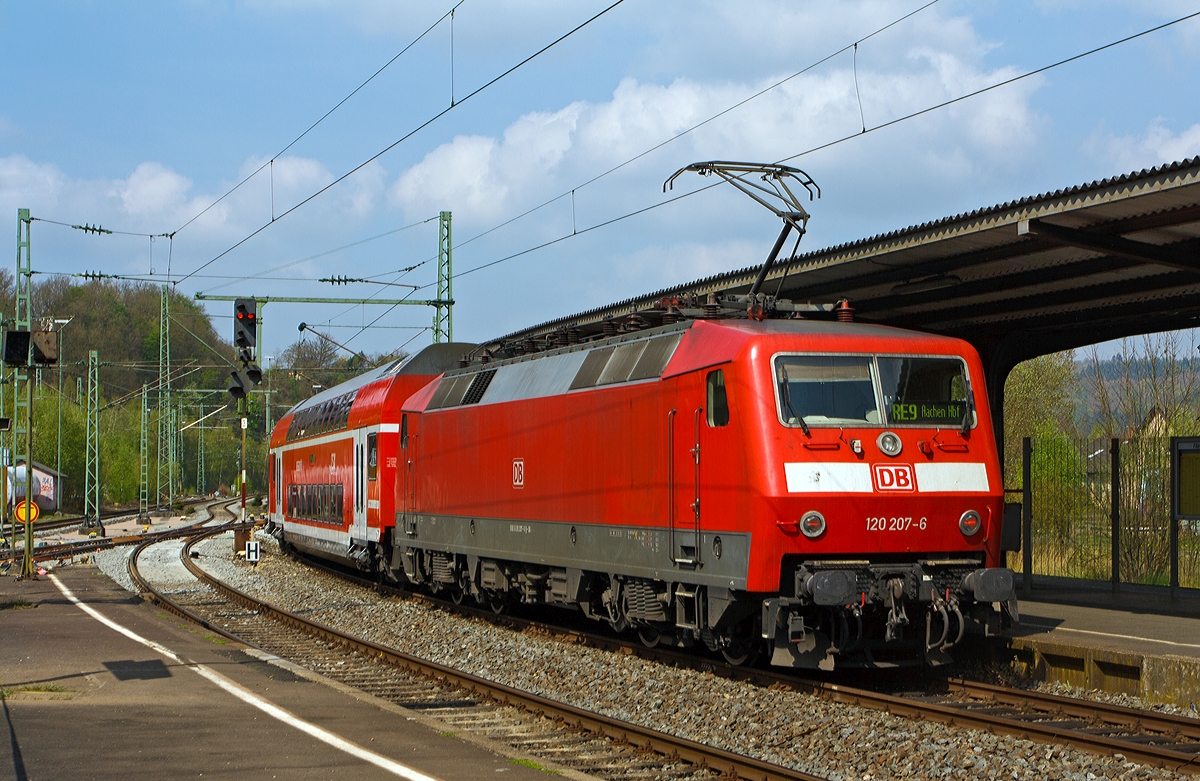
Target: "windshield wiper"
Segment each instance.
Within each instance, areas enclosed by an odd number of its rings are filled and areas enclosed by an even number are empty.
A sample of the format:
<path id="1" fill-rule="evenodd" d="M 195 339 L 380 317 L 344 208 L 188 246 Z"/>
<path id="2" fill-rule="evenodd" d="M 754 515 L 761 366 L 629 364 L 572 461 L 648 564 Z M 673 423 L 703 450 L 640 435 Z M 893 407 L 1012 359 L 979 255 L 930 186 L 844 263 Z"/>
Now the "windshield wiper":
<path id="1" fill-rule="evenodd" d="M 975 406 L 972 387 L 969 378 L 964 376 L 964 382 L 966 394 L 966 412 L 960 433 L 964 437 L 969 433 L 972 420 L 974 416 Z"/>
<path id="2" fill-rule="evenodd" d="M 811 438 L 811 432 L 803 417 L 797 413 L 792 404 L 790 396 L 789 384 L 786 379 L 781 384 L 781 393 L 786 409 L 798 422 L 805 435 Z"/>

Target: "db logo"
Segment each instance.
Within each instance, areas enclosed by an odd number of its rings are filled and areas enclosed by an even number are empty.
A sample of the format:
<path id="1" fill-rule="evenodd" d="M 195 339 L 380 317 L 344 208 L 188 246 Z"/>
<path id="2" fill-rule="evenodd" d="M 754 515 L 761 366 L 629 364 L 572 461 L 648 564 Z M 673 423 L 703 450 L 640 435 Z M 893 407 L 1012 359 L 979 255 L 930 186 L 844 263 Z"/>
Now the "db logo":
<path id="1" fill-rule="evenodd" d="M 915 483 L 912 466 L 904 464 L 874 464 L 873 469 L 874 482 L 876 491 L 894 491 L 911 492 L 915 490 Z"/>
<path id="2" fill-rule="evenodd" d="M 512 480 L 514 488 L 523 488 L 525 480 L 525 465 L 523 459 L 514 459 L 512 467 Z"/>

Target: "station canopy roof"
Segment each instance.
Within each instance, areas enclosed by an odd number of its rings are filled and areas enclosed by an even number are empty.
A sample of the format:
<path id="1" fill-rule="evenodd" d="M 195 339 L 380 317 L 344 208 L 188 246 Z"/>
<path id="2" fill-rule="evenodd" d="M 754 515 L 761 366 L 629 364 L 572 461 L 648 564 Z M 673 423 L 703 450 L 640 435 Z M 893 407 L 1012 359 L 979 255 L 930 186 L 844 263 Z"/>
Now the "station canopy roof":
<path id="1" fill-rule="evenodd" d="M 1136 334 L 1200 326 L 1200 157 L 1015 201 L 776 261 L 761 290 L 782 300 L 819 305 L 809 316 L 833 317 L 830 306 L 845 298 L 854 308 L 856 320 L 961 337 L 975 345 L 988 365 L 989 385 L 1001 383 L 1013 365 L 1030 357 Z M 599 333 L 605 322 L 657 324 L 673 302 L 698 306 L 711 294 L 743 294 L 750 290 L 762 264 L 684 284 L 516 332 L 491 343 L 495 347 L 549 340 L 570 332 L 572 341 Z"/>

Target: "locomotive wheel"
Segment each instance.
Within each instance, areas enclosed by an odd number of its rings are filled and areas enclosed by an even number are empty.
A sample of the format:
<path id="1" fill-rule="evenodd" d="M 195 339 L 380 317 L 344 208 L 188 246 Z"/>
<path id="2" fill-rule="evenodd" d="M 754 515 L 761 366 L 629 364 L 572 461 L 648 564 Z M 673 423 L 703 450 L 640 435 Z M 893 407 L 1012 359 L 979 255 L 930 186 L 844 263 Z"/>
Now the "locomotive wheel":
<path id="1" fill-rule="evenodd" d="M 640 627 L 637 632 L 639 639 L 646 648 L 655 648 L 662 642 L 662 633 L 657 629 L 653 627 Z"/>
<path id="2" fill-rule="evenodd" d="M 725 660 L 732 666 L 739 667 L 752 663 L 757 657 L 761 646 L 752 639 L 736 638 L 731 645 L 721 648 L 721 653 Z"/>
<path id="3" fill-rule="evenodd" d="M 452 602 L 456 605 L 462 605 L 466 596 L 465 592 L 461 587 L 452 589 L 450 595 Z"/>
<path id="4" fill-rule="evenodd" d="M 759 623 L 757 617 L 752 617 L 744 620 L 732 628 L 721 649 L 721 654 L 729 664 L 736 667 L 752 664 L 763 649 L 763 643 L 759 638 Z"/>
<path id="5" fill-rule="evenodd" d="M 500 597 L 492 597 L 490 600 L 490 607 L 493 613 L 497 615 L 504 615 L 508 610 L 508 605 L 507 601 Z"/>

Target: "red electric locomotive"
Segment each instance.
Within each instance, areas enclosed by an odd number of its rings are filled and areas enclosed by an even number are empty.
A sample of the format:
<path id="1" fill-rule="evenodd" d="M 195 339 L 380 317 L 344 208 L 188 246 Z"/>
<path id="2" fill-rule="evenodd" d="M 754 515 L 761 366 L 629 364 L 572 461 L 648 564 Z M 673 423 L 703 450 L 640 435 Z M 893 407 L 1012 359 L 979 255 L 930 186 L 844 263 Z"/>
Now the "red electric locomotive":
<path id="1" fill-rule="evenodd" d="M 401 401 L 455 365 L 472 344 L 438 344 L 317 394 L 294 408 L 280 420 L 271 434 L 269 464 L 269 509 L 272 526 L 282 531 L 284 541 L 317 556 L 348 562 L 366 570 L 382 571 L 390 554 L 390 531 L 394 523 L 394 486 Z"/>
<path id="2" fill-rule="evenodd" d="M 295 547 L 500 609 L 513 602 L 559 605 L 638 634 L 645 643 L 701 644 L 740 664 L 766 650 L 773 665 L 830 669 L 837 665 L 884 666 L 943 662 L 968 631 L 988 631 L 1002 617 L 1016 618 L 1013 572 L 1003 567 L 1004 504 L 999 461 L 979 356 L 962 340 L 863 324 L 818 319 L 830 309 L 776 300 L 759 292 L 790 230 L 803 234 L 808 216 L 785 180 L 816 190 L 808 176 L 788 166 L 711 162 L 684 169 L 722 177 L 783 217 L 784 228 L 748 295 L 711 295 L 703 307 L 676 298 L 656 306 L 657 328 L 637 312 L 596 340 L 546 350 L 529 340 L 457 365 L 470 345 L 439 345 L 314 397 L 285 416 L 272 436 L 272 516 Z"/>
<path id="3" fill-rule="evenodd" d="M 1012 572 L 1001 565 L 1003 490 L 980 361 L 971 346 L 959 340 L 863 324 L 790 319 L 767 321 L 697 319 L 526 356 L 452 369 L 403 404 L 394 545 L 408 581 L 502 606 L 511 601 L 572 606 L 619 629 L 634 628 L 645 642 L 702 643 L 740 664 L 765 649 L 775 665 L 831 669 L 835 663 L 873 666 L 942 661 L 967 630 L 995 621 L 994 603 L 1015 612 Z"/>

